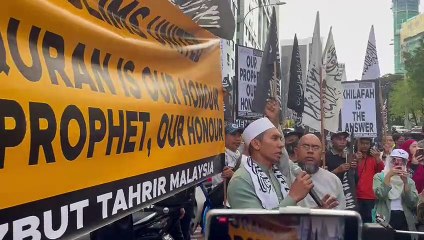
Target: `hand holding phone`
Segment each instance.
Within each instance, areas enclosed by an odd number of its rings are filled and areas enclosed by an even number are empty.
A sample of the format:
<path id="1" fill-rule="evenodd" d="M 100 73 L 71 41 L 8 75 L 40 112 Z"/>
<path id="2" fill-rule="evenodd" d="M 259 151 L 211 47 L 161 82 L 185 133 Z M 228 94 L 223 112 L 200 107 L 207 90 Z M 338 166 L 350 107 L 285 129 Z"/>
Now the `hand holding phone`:
<path id="1" fill-rule="evenodd" d="M 418 162 L 422 162 L 424 159 L 424 149 L 417 149 L 416 154 L 415 152 L 415 157 Z"/>
<path id="2" fill-rule="evenodd" d="M 405 166 L 394 166 L 390 172 L 390 177 L 392 176 L 396 176 L 396 175 L 401 177 L 402 178 L 407 176 L 407 172 L 406 171 Z M 402 180 L 404 180 L 403 178 Z"/>

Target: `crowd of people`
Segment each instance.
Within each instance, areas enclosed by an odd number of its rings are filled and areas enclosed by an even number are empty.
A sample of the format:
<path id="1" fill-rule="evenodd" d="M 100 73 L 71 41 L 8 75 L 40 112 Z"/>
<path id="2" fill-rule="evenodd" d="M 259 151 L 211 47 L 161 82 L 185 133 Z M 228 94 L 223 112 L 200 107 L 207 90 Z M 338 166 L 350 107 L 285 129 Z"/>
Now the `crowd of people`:
<path id="1" fill-rule="evenodd" d="M 352 175 L 355 199 L 355 209 L 361 216 L 364 223 L 374 222 L 378 219 L 398 230 L 420 231 L 424 220 L 424 140 L 418 142 L 413 139 L 408 139 L 399 134 L 383 134 L 382 146 L 378 147 L 371 138 L 353 138 L 346 132 L 332 133 L 329 146 L 324 149 L 320 139 L 314 134 L 291 131 L 282 131 L 279 121 L 279 109 L 277 101 L 268 101 L 264 117 L 253 122 L 243 129 L 231 124 L 226 127 L 226 165 L 221 176 L 228 185 L 226 193 L 228 197 L 227 206 L 233 208 L 250 208 L 273 209 L 294 205 L 312 208 L 337 209 L 346 209 L 346 197 L 342 183 L 348 172 Z M 417 235 L 396 235 L 396 239 L 417 239 Z M 319 199 L 313 199 L 309 193 L 312 187 Z M 238 166 L 236 171 L 232 166 Z M 325 166 L 323 159 L 325 155 Z"/>

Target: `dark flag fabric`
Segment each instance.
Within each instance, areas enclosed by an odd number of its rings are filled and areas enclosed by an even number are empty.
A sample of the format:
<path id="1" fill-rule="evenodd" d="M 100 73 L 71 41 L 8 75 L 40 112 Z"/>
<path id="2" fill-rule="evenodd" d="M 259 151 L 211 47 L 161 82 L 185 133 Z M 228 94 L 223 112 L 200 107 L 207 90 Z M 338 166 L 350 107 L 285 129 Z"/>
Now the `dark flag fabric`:
<path id="1" fill-rule="evenodd" d="M 233 88 L 231 82 L 228 75 L 227 76 L 223 78 L 222 83 L 224 90 L 225 88 L 224 101 L 224 119 L 227 121 L 233 122 L 233 117 L 234 119 L 233 112 L 232 96 Z"/>
<path id="2" fill-rule="evenodd" d="M 343 177 L 342 184 L 346 200 L 346 210 L 352 210 L 356 211 L 359 210 L 358 207 L 356 193 L 356 179 L 355 181 L 357 174 L 356 169 L 351 168 L 346 172 L 345 172 Z M 347 161 L 353 160 L 353 154 L 355 153 L 354 144 L 355 138 L 354 133 L 350 133 L 350 145 L 351 145 L 345 152 L 346 159 L 348 159 Z"/>
<path id="3" fill-rule="evenodd" d="M 276 18 L 275 8 L 273 8 L 273 13 L 272 13 L 270 26 L 268 32 L 268 37 L 265 46 L 264 53 L 261 64 L 257 86 L 255 92 L 254 98 L 252 104 L 252 111 L 258 113 L 264 113 L 264 111 L 267 99 L 271 97 L 275 99 L 279 102 L 281 107 L 281 75 L 280 62 L 279 49 L 278 32 Z"/>
<path id="4" fill-rule="evenodd" d="M 235 19 L 232 11 L 231 4 L 230 0 L 170 0 L 170 2 L 177 6 L 185 15 L 189 17 L 196 23 L 201 27 L 209 31 L 218 37 L 223 38 L 228 40 L 232 40 L 235 32 Z"/>
<path id="5" fill-rule="evenodd" d="M 287 107 L 295 112 L 295 121 L 296 127 L 301 127 L 302 119 L 302 114 L 304 110 L 304 88 L 302 78 L 302 68 L 300 58 L 298 42 L 297 36 L 295 34 L 294 40 L 292 54 L 290 69 L 290 77 L 287 103 Z"/>

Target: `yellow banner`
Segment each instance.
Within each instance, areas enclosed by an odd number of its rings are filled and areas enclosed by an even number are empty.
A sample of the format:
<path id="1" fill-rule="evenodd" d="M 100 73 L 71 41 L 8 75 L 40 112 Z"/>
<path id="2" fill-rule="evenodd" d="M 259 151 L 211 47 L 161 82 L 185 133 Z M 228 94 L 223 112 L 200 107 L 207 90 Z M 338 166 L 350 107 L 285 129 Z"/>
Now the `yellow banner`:
<path id="1" fill-rule="evenodd" d="M 9 218 L 0 217 L 0 224 L 12 221 L 20 205 L 69 193 L 65 199 L 81 200 L 81 196 L 94 197 L 94 203 L 99 205 L 98 196 L 110 190 L 113 194 L 107 215 L 109 217 L 168 195 L 172 192 L 197 182 L 216 172 L 218 161 L 214 158 L 224 152 L 223 99 L 221 88 L 221 70 L 219 40 L 186 17 L 166 0 L 147 0 L 143 1 L 119 0 L 108 1 L 92 0 L 15 0 L 2 2 L 0 13 L 0 180 L 3 184 L 0 190 L 0 209 L 13 209 L 6 213 Z M 118 182 L 125 179 L 134 184 L 129 190 L 140 195 L 127 201 L 127 206 L 112 210 L 114 198 L 119 196 L 119 189 L 123 188 L 127 199 L 129 182 Z M 93 191 L 93 196 L 87 191 L 80 195 L 79 190 L 86 190 L 101 185 L 105 188 Z M 134 177 L 146 176 L 147 172 L 153 174 L 138 180 Z M 88 208 L 92 207 L 90 199 Z"/>
<path id="2" fill-rule="evenodd" d="M 413 37 L 423 32 L 424 30 L 424 14 L 421 14 L 402 24 L 401 33 L 400 31 L 401 44 L 405 44 L 404 43 L 407 38 Z"/>

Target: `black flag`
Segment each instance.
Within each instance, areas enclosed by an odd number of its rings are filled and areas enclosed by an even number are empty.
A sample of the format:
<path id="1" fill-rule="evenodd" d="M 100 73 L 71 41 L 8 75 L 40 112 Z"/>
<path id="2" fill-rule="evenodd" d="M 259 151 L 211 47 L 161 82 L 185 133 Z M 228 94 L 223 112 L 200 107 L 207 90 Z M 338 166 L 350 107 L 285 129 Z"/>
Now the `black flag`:
<path id="1" fill-rule="evenodd" d="M 224 90 L 225 88 L 224 101 L 224 118 L 226 121 L 233 122 L 233 107 L 232 100 L 233 88 L 230 80 L 228 74 L 227 76 L 223 78 L 222 83 Z"/>
<path id="2" fill-rule="evenodd" d="M 356 169 L 350 168 L 349 171 L 345 172 L 343 177 L 342 184 L 346 200 L 346 210 L 353 210 L 357 211 L 358 210 L 358 206 L 356 192 L 356 179 L 355 181 L 357 174 Z M 350 133 L 350 145 L 346 150 L 345 148 L 344 154 L 346 158 L 346 161 L 349 162 L 354 159 L 353 155 L 354 155 L 356 150 L 355 147 L 355 142 L 354 144 L 355 139 L 354 132 Z"/>
<path id="3" fill-rule="evenodd" d="M 204 28 L 212 33 L 217 36 L 228 40 L 232 40 L 235 32 L 236 25 L 234 16 L 232 10 L 231 5 L 231 1 L 227 0 L 170 0 L 170 2 L 179 7 L 184 14 L 189 17 L 196 23 L 201 27 Z"/>
<path id="4" fill-rule="evenodd" d="M 287 105 L 288 108 L 293 110 L 296 114 L 295 122 L 297 127 L 300 127 L 302 120 L 302 114 L 304 110 L 304 90 L 302 76 L 302 72 L 298 42 L 296 34 L 294 40 L 292 54 L 290 69 L 290 77 L 288 94 Z"/>
<path id="5" fill-rule="evenodd" d="M 271 17 L 271 21 L 268 33 L 268 37 L 265 46 L 265 48 L 260 69 L 259 76 L 252 105 L 252 111 L 258 113 L 264 113 L 266 102 L 270 97 L 275 98 L 281 105 L 281 90 L 280 88 L 281 74 L 279 52 L 278 32 L 276 18 L 275 8 L 273 8 L 273 12 Z"/>

